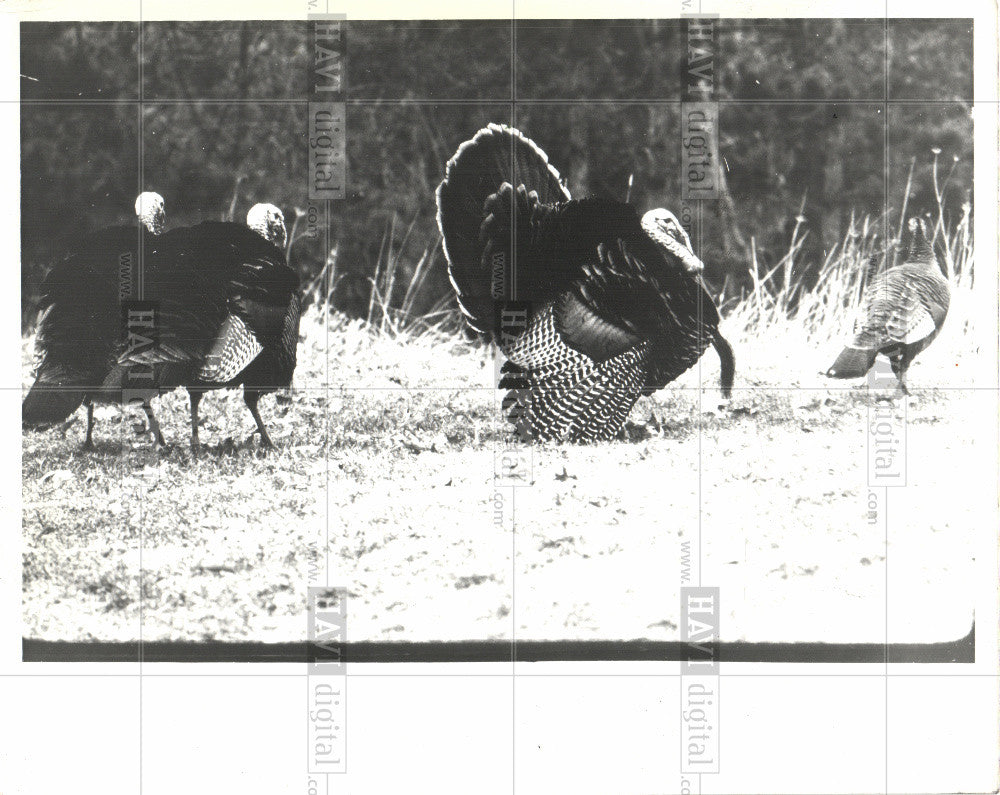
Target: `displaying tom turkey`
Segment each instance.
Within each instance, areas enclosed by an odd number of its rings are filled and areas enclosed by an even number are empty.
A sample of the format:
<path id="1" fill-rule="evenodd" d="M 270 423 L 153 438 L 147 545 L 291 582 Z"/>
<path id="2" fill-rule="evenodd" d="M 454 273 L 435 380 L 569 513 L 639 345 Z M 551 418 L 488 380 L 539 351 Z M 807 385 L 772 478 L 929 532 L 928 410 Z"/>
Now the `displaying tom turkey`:
<path id="1" fill-rule="evenodd" d="M 164 200 L 158 193 L 144 192 L 136 199 L 135 210 L 140 224 L 112 227 L 85 235 L 75 244 L 72 251 L 50 269 L 41 286 L 40 312 L 35 343 L 35 381 L 22 404 L 22 423 L 27 427 L 46 428 L 67 418 L 83 403 L 87 408 L 87 429 L 84 447 L 93 447 L 94 402 L 121 403 L 136 393 L 127 389 L 127 372 L 118 361 L 127 344 L 127 330 L 121 319 L 123 302 L 139 298 L 146 254 L 164 225 Z M 148 419 L 150 431 L 161 445 L 163 439 L 148 399 L 142 399 L 142 407 Z"/>
<path id="2" fill-rule="evenodd" d="M 875 270 L 870 276 L 864 292 L 861 311 L 854 328 L 853 335 L 826 373 L 829 378 L 858 378 L 868 373 L 880 353 L 888 357 L 902 393 L 909 394 L 906 384 L 907 369 L 917 355 L 933 341 L 943 325 L 950 303 L 950 286 L 943 274 L 928 238 L 926 222 L 922 218 L 914 217 L 908 221 L 910 244 L 904 260 L 892 267 Z"/>
<path id="3" fill-rule="evenodd" d="M 257 204 L 248 213 L 247 224 L 208 222 L 171 231 L 159 238 L 151 258 L 152 272 L 170 277 L 152 289 L 159 307 L 159 344 L 123 354 L 119 360 L 122 365 L 144 365 L 161 368 L 163 385 L 186 387 L 191 397 L 192 449 L 199 447 L 198 408 L 204 392 L 243 385 L 244 400 L 254 419 L 264 448 L 274 446 L 258 410 L 259 397 L 290 385 L 296 362 L 301 305 L 298 274 L 287 264 L 283 250 L 286 237 L 283 215 L 275 205 Z"/>
<path id="4" fill-rule="evenodd" d="M 641 219 L 632 205 L 604 198 L 573 199 L 543 151 L 517 129 L 492 123 L 462 145 L 447 165 L 445 178 L 437 190 L 438 219 L 452 283 L 462 310 L 472 328 L 491 334 L 507 358 L 498 387 L 510 390 L 503 403 L 509 420 L 531 438 L 588 441 L 611 439 L 620 431 L 639 396 L 659 390 L 696 364 L 711 343 L 722 361 L 722 392 L 728 399 L 736 369 L 731 348 L 719 331 L 719 313 L 698 276 L 703 267 L 678 220 L 665 209 L 650 210 Z"/>

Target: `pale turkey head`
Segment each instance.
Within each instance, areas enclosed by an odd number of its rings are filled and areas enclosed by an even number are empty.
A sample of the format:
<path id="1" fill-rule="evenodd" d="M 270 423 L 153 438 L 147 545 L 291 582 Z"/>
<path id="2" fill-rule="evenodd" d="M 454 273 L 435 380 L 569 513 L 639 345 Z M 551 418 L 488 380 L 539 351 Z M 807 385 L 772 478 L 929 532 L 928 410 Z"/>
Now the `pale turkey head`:
<path id="1" fill-rule="evenodd" d="M 157 192 L 143 192 L 137 198 L 135 204 L 135 212 L 140 221 L 152 234 L 157 235 L 163 232 L 165 221 L 164 200 Z"/>
<path id="2" fill-rule="evenodd" d="M 908 221 L 908 230 L 911 235 L 915 235 L 919 233 L 921 235 L 926 236 L 927 232 L 926 221 L 918 216 L 913 216 Z"/>
<path id="3" fill-rule="evenodd" d="M 287 235 L 283 215 L 280 209 L 273 204 L 263 203 L 258 203 L 251 208 L 247 215 L 247 226 L 256 232 L 279 248 L 285 249 Z"/>
<path id="4" fill-rule="evenodd" d="M 704 269 L 704 264 L 694 253 L 688 236 L 678 219 L 669 211 L 664 208 L 656 208 L 645 213 L 641 220 L 641 226 L 648 236 L 663 249 L 674 257 L 680 260 L 687 272 L 694 274 L 700 274 Z"/>

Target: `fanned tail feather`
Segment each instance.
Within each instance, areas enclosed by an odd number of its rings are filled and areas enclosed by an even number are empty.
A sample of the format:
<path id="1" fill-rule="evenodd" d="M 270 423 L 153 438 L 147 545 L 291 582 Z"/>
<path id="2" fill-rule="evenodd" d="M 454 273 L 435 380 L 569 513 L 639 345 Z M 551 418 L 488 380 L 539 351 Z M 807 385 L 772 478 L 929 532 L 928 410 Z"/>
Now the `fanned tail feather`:
<path id="1" fill-rule="evenodd" d="M 480 235 L 486 199 L 498 191 L 503 184 L 524 185 L 528 192 L 534 191 L 542 204 L 569 200 L 569 193 L 561 184 L 558 172 L 550 165 L 544 152 L 518 131 L 502 125 L 490 124 L 461 146 L 447 166 L 445 178 L 437 189 L 438 221 L 449 266 L 449 275 L 463 309 L 475 326 L 481 330 L 492 321 L 496 292 L 489 264 L 482 261 L 485 247 Z"/>

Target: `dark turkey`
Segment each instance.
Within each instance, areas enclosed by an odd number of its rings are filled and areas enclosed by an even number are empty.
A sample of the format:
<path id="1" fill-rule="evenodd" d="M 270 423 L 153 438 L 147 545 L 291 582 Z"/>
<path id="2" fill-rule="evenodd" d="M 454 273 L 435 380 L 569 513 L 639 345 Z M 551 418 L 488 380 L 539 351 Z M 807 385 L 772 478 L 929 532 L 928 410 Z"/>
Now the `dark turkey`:
<path id="1" fill-rule="evenodd" d="M 198 447 L 198 406 L 205 391 L 243 385 L 244 399 L 256 423 L 263 447 L 274 446 L 258 410 L 259 397 L 290 385 L 295 366 L 301 308 L 298 275 L 287 263 L 283 251 L 286 234 L 282 214 L 274 205 L 256 204 L 248 213 L 246 226 L 237 223 L 207 222 L 169 232 L 158 239 L 150 258 L 152 272 L 165 276 L 150 292 L 158 307 L 156 344 L 125 352 L 118 361 L 124 365 L 158 367 L 161 388 L 185 386 L 191 397 L 192 450 Z"/>
<path id="2" fill-rule="evenodd" d="M 86 405 L 88 418 L 85 447 L 93 446 L 94 402 L 140 402 L 148 418 L 150 431 L 161 445 L 164 440 L 151 410 L 145 379 L 131 384 L 128 371 L 117 361 L 127 344 L 128 329 L 123 320 L 123 307 L 141 296 L 146 255 L 164 224 L 164 201 L 157 193 L 145 192 L 136 199 L 135 210 L 140 224 L 108 228 L 83 236 L 65 258 L 52 267 L 43 281 L 36 341 L 35 381 L 22 405 L 22 423 L 27 427 L 44 428 L 64 420 L 82 404 Z"/>
<path id="3" fill-rule="evenodd" d="M 543 151 L 514 128 L 491 124 L 462 146 L 447 165 L 446 176 L 437 191 L 438 218 L 451 278 L 462 311 L 473 328 L 491 334 L 507 357 L 499 387 L 510 390 L 503 403 L 509 420 L 531 438 L 588 441 L 609 439 L 618 433 L 639 396 L 661 389 L 696 363 L 710 344 L 714 345 L 722 361 L 722 391 L 728 399 L 736 369 L 731 348 L 719 332 L 719 313 L 697 275 L 703 267 L 676 217 L 664 209 L 650 210 L 640 219 L 632 205 L 604 198 L 573 200 Z"/>
<path id="4" fill-rule="evenodd" d="M 825 374 L 832 378 L 858 378 L 869 372 L 879 352 L 888 357 L 901 391 L 907 395 L 906 372 L 913 359 L 933 341 L 943 325 L 950 303 L 950 287 L 941 270 L 927 236 L 926 221 L 915 216 L 908 221 L 908 229 L 911 239 L 907 255 L 901 264 L 873 272 L 865 289 L 860 316 L 855 324 L 853 336 Z"/>

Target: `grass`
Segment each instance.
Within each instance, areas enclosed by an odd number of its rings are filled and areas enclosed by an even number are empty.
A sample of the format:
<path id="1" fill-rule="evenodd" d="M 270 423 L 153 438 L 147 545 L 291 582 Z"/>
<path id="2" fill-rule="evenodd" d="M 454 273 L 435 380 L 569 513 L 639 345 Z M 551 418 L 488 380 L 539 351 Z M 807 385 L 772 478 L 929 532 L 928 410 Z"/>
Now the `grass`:
<path id="1" fill-rule="evenodd" d="M 203 402 L 202 455 L 189 455 L 186 399 L 180 392 L 159 399 L 156 412 L 173 447 L 164 453 L 151 449 L 117 408 L 98 409 L 97 451 L 82 452 L 83 413 L 66 429 L 26 434 L 23 441 L 24 613 L 29 636 L 56 639 L 132 639 L 145 638 L 292 640 L 303 636 L 305 586 L 329 563 L 329 582 L 346 586 L 351 594 L 349 638 L 387 639 L 677 637 L 681 560 L 699 543 L 702 579 L 725 589 L 725 638 L 827 640 L 935 639 L 965 634 L 967 611 L 933 612 L 944 582 L 960 595 L 971 581 L 967 539 L 996 484 L 970 464 L 985 438 L 976 422 L 995 423 L 989 394 L 957 389 L 995 380 L 995 370 L 979 368 L 992 348 L 980 325 L 974 281 L 974 253 L 968 211 L 952 227 L 935 221 L 936 247 L 947 251 L 954 299 L 943 333 L 911 369 L 906 415 L 908 489 L 891 490 L 890 530 L 868 520 L 867 445 L 872 396 L 863 386 L 821 377 L 849 332 L 869 261 L 894 254 L 882 244 L 888 219 L 860 219 L 826 257 L 817 286 L 808 292 L 787 277 L 802 254 L 798 238 L 778 263 L 756 263 L 754 291 L 724 305 L 724 330 L 737 354 L 737 383 L 730 406 L 719 410 L 718 362 L 712 352 L 671 387 L 639 402 L 620 440 L 592 446 L 545 444 L 524 452 L 530 462 L 527 488 L 498 488 L 493 471 L 509 439 L 495 388 L 498 353 L 458 330 L 454 307 L 442 305 L 421 318 L 410 313 L 428 269 L 442 266 L 439 251 L 426 251 L 404 281 L 393 233 L 387 235 L 366 319 L 348 319 L 323 301 L 336 279 L 336 253 L 310 288 L 313 300 L 304 318 L 294 388 L 261 404 L 278 450 L 259 456 L 251 419 L 238 393 L 213 393 Z M 886 559 L 892 554 L 894 583 L 908 599 L 891 603 L 886 630 Z M 30 384 L 30 338 L 25 340 L 25 385 Z"/>

